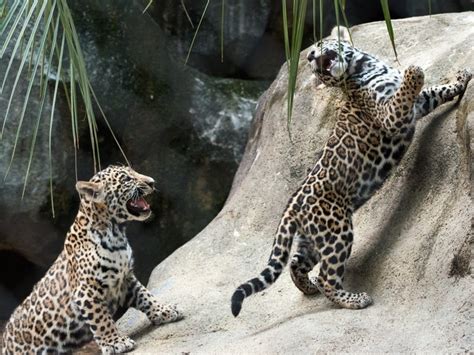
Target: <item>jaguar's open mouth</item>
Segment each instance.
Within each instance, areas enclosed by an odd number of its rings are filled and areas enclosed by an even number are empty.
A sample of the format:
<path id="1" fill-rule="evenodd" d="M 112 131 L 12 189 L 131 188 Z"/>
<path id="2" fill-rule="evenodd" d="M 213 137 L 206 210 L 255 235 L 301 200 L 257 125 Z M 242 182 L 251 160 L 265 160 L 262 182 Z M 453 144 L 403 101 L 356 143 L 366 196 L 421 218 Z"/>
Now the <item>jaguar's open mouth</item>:
<path id="1" fill-rule="evenodd" d="M 333 51 L 329 51 L 328 53 L 317 58 L 318 62 L 317 64 L 318 68 L 318 71 L 322 74 L 329 74 L 331 70 L 331 69 L 336 63 L 337 54 Z"/>
<path id="2" fill-rule="evenodd" d="M 139 216 L 143 214 L 151 212 L 150 211 L 150 207 L 146 200 L 145 200 L 143 196 L 137 198 L 131 199 L 126 204 L 128 212 L 132 214 L 132 215 Z"/>

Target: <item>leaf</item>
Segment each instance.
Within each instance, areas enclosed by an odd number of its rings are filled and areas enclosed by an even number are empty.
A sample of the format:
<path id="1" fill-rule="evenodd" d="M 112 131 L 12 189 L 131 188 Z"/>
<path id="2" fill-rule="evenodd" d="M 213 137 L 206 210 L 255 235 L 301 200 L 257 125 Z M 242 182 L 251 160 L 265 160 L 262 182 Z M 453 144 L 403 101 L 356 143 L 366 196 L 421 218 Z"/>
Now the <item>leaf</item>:
<path id="1" fill-rule="evenodd" d="M 341 5 L 341 9 L 342 9 L 341 13 L 343 18 L 344 24 L 347 29 L 349 35 L 349 39 L 352 45 L 354 45 L 350 28 L 346 15 L 345 10 L 345 1 L 340 0 L 340 5 L 343 1 L 344 2 L 344 6 Z"/>
<path id="2" fill-rule="evenodd" d="M 323 1 L 321 0 L 319 0 L 319 7 L 320 19 L 319 17 L 320 23 L 320 40 L 322 40 L 323 36 Z M 321 55 L 322 53 L 322 47 L 320 47 L 321 49 Z"/>
<path id="3" fill-rule="evenodd" d="M 394 36 L 394 32 L 392 26 L 391 18 L 389 9 L 388 0 L 380 0 L 381 5 L 386 25 L 387 29 L 390 39 L 395 56 L 396 61 L 398 62 L 398 57 L 395 44 Z"/>
<path id="4" fill-rule="evenodd" d="M 98 145 L 97 126 L 95 116 L 93 109 L 91 93 L 89 89 L 89 81 L 85 65 L 85 61 L 83 57 L 80 45 L 70 11 L 65 0 L 59 0 L 58 5 L 61 21 L 63 25 L 64 31 L 70 59 L 73 63 L 77 76 L 73 80 L 77 80 L 77 84 L 85 107 L 88 124 L 93 161 L 95 171 L 101 170 L 99 143 Z"/>
<path id="5" fill-rule="evenodd" d="M 30 77 L 28 86 L 18 124 L 17 131 L 10 160 L 8 167 L 7 167 L 4 179 L 5 180 L 8 175 L 12 165 L 17 147 L 20 134 L 29 101 L 29 99 L 36 75 L 40 60 L 40 56 L 37 56 L 33 71 Z M 32 43 L 36 37 L 36 33 L 38 26 L 42 19 L 42 17 L 46 7 L 46 2 L 44 2 L 42 8 L 41 8 L 36 21 L 32 30 L 32 32 L 26 48 L 30 48 Z M 39 49 L 39 52 L 43 51 L 46 38 L 46 32 L 44 32 L 41 39 L 41 45 Z M 48 26 L 51 22 L 52 18 L 52 12 L 46 22 Z M 13 90 L 12 94 L 15 92 Z M 3 126 L 2 129 L 3 132 Z"/>
<path id="6" fill-rule="evenodd" d="M 184 3 L 184 0 L 181 0 L 181 5 L 186 16 L 191 25 L 191 26 L 194 30 L 194 24 L 190 16 Z"/>
<path id="7" fill-rule="evenodd" d="M 188 50 L 188 52 L 185 61 L 185 65 L 186 65 L 189 59 L 193 46 L 201 25 L 204 17 L 207 11 L 208 6 L 210 2 L 210 0 L 207 0 L 207 1 L 202 14 L 196 30 L 193 37 L 192 41 Z"/>
<path id="8" fill-rule="evenodd" d="M 63 33 L 60 52 L 58 60 L 58 70 L 52 99 L 52 103 L 50 119 L 49 124 L 48 147 L 49 173 L 50 171 L 50 198 L 53 218 L 55 218 L 54 204 L 53 187 L 52 180 L 53 182 L 52 171 L 52 132 L 54 113 L 57 96 L 58 89 L 58 85 L 60 80 L 62 69 L 63 58 L 65 43 L 65 38 L 67 36 Z"/>
<path id="9" fill-rule="evenodd" d="M 43 110 L 47 95 L 46 94 L 46 90 L 40 90 L 40 97 L 41 101 L 40 108 L 37 115 L 35 128 L 33 133 L 28 162 L 27 170 L 25 174 L 25 178 L 23 186 L 22 199 L 23 199 L 25 194 L 31 166 L 33 161 L 33 157 L 38 133 L 41 121 L 42 115 Z M 49 57 L 47 61 L 47 70 L 46 77 L 49 77 L 52 66 L 52 62 L 54 53 L 54 48 L 51 48 Z M 59 17 L 57 17 L 56 22 L 54 29 L 53 39 L 52 43 L 56 43 L 58 33 L 59 25 Z M 44 69 L 44 62 L 42 66 Z M 53 13 L 53 11 L 50 12 Z"/>
<path id="10" fill-rule="evenodd" d="M 6 0 L 1 0 L 0 1 L 4 1 L 2 6 L 1 4 L 0 7 L 0 37 L 3 35 L 4 31 L 8 26 L 15 13 L 17 8 L 21 2 L 20 0 L 16 0 L 11 6 L 10 10 L 8 10 L 8 8 Z"/>
<path id="11" fill-rule="evenodd" d="M 290 59 L 290 44 L 288 32 L 288 26 L 287 11 L 286 0 L 282 0 L 282 4 L 283 24 L 283 32 L 284 36 L 285 52 L 286 60 L 289 61 Z"/>
<path id="12" fill-rule="evenodd" d="M 8 103 L 7 108 L 1 130 L 0 135 L 0 140 L 3 136 L 4 132 L 13 100 L 16 89 L 21 76 L 22 71 L 27 59 L 27 56 L 23 55 L 21 61 L 15 80 L 13 84 L 11 94 Z M 0 89 L 0 93 L 3 93 L 3 90 L 16 53 L 21 43 L 30 18 L 33 13 L 33 9 L 31 9 L 20 32 L 19 37 L 17 40 L 10 59 L 2 85 Z M 31 45 L 35 33 L 31 33 L 27 46 Z M 34 26 L 35 27 L 39 26 L 39 21 L 37 21 Z"/>
<path id="13" fill-rule="evenodd" d="M 340 3 L 342 11 L 343 12 L 345 12 L 346 2 L 345 0 L 341 0 Z"/>
<path id="14" fill-rule="evenodd" d="M 33 14 L 33 9 L 30 9 L 26 18 L 20 31 L 10 59 L 8 65 L 7 69 L 5 73 L 1 88 L 0 89 L 0 94 L 3 93 L 3 90 L 10 70 L 14 60 L 17 52 L 21 44 L 30 19 Z M 7 43 L 5 43 L 2 49 L 2 53 L 0 53 L 0 58 L 2 57 L 6 49 Z M 7 40 L 10 40 L 13 33 L 9 33 Z M 23 63 L 27 59 L 23 56 L 22 56 Z M 14 24 L 15 28 L 18 23 L 17 20 Z"/>
<path id="15" fill-rule="evenodd" d="M 286 5 L 286 0 L 282 0 L 283 28 L 285 47 L 285 51 L 287 59 L 288 69 L 288 80 L 287 127 L 291 140 L 290 124 L 291 124 L 293 104 L 295 92 L 299 61 L 304 30 L 304 23 L 307 7 L 307 0 L 293 0 L 293 21 L 292 25 L 291 42 L 289 39 L 289 32 Z"/>
<path id="16" fill-rule="evenodd" d="M 146 7 L 145 8 L 142 13 L 143 14 L 146 12 L 153 2 L 153 0 L 150 0 Z"/>
<path id="17" fill-rule="evenodd" d="M 20 133 L 28 116 L 29 102 L 32 96 L 35 82 L 39 80 L 39 95 L 40 105 L 33 124 L 34 128 L 30 143 L 28 162 L 24 179 L 22 196 L 24 196 L 31 171 L 37 137 L 41 124 L 48 88 L 48 80 L 53 74 L 56 65 L 54 93 L 51 95 L 52 107 L 49 120 L 49 137 L 48 141 L 52 214 L 54 218 L 54 206 L 52 172 L 52 130 L 59 85 L 61 81 L 71 116 L 71 127 L 75 154 L 79 146 L 78 107 L 82 103 L 85 108 L 95 172 L 101 168 L 97 124 L 94 112 L 94 104 L 98 105 L 106 123 L 125 160 L 129 163 L 94 93 L 88 77 L 84 59 L 72 16 L 66 0 L 12 0 L 8 14 L 2 13 L 0 30 L 1 42 L 0 56 L 4 55 L 9 47 L 9 59 L 5 69 L 1 67 L 3 76 L 1 83 L 0 93 L 4 93 L 8 82 L 9 98 L 0 133 L 0 140 L 4 134 L 7 121 L 14 118 L 18 123 L 11 156 L 5 176 L 11 171 L 15 156 L 19 154 L 17 148 L 20 142 Z M 13 117 L 12 110 L 13 99 L 18 96 L 17 87 L 21 80 L 27 80 L 27 87 L 20 115 Z M 4 0 L 0 0 L 0 11 L 4 10 Z M 67 64 L 67 74 L 64 68 Z M 77 153 L 74 159 L 77 163 Z M 59 47 L 58 38 L 61 37 Z M 25 67 L 29 68 L 25 74 Z M 14 79 L 10 78 L 14 72 Z"/>
<path id="18" fill-rule="evenodd" d="M 222 0 L 221 7 L 221 32 L 220 37 L 221 55 L 221 62 L 225 61 L 224 60 L 224 16 L 225 4 L 225 0 Z"/>
<path id="19" fill-rule="evenodd" d="M 340 25 L 339 14 L 339 2 L 338 0 L 334 0 L 334 4 L 336 20 L 336 24 L 338 31 L 337 29 L 338 38 L 338 42 L 340 42 L 340 33 L 339 29 Z M 340 54 L 339 55 L 340 57 Z"/>

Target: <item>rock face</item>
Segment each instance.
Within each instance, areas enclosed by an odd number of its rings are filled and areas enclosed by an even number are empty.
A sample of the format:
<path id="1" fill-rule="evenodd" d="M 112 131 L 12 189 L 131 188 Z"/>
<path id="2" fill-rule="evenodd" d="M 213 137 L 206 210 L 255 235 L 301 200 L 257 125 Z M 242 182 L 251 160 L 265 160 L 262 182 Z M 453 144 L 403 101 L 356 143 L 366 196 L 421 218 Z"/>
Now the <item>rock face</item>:
<path id="1" fill-rule="evenodd" d="M 474 86 L 472 81 L 460 103 L 447 103 L 419 122 L 414 141 L 400 166 L 371 200 L 358 211 L 355 217 L 355 243 L 346 278 L 346 288 L 355 291 L 366 291 L 373 296 L 375 303 L 367 309 L 356 311 L 334 307 L 324 296 L 305 297 L 292 283 L 288 271 L 269 289 L 246 300 L 237 320 L 230 313 L 230 297 L 236 286 L 261 271 L 266 262 L 280 216 L 290 195 L 296 190 L 324 144 L 335 120 L 335 109 L 342 99 L 339 89 L 327 88 L 315 90 L 304 52 L 301 56 L 290 142 L 286 128 L 286 97 L 287 71 L 285 66 L 276 80 L 260 100 L 244 157 L 234 181 L 231 193 L 222 211 L 203 231 L 155 268 L 148 285 L 162 301 L 177 303 L 187 315 L 183 321 L 152 329 L 139 311 L 131 310 L 120 320 L 120 328 L 138 339 L 137 353 L 150 353 L 158 350 L 164 353 L 300 353 L 323 351 L 354 352 L 459 352 L 472 350 L 472 308 L 473 292 L 471 271 L 472 247 L 471 155 L 474 100 Z M 394 27 L 401 68 L 416 64 L 424 67 L 427 86 L 440 83 L 461 68 L 474 68 L 472 41 L 474 22 L 474 13 L 461 13 L 394 21 Z M 396 66 L 384 24 L 380 22 L 354 27 L 353 32 L 355 45 Z"/>

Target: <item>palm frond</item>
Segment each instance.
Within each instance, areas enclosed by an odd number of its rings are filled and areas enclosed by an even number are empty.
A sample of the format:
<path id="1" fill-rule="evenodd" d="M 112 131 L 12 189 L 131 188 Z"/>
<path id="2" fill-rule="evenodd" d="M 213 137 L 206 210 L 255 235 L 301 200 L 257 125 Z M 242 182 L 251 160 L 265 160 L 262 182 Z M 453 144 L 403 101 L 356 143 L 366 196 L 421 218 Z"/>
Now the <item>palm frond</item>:
<path id="1" fill-rule="evenodd" d="M 339 9 L 340 7 L 342 18 L 343 16 L 344 25 L 347 29 L 348 35 L 349 35 L 349 39 L 352 45 L 354 45 L 350 28 L 347 18 L 345 10 L 345 1 L 343 0 L 339 0 Z"/>
<path id="2" fill-rule="evenodd" d="M 381 5 L 387 29 L 392 46 L 395 56 L 396 61 L 398 61 L 398 57 L 396 49 L 394 34 L 394 33 L 391 20 L 390 12 L 388 2 L 388 0 L 380 0 Z"/>
<path id="3" fill-rule="evenodd" d="M 225 5 L 225 0 L 222 0 L 221 7 L 221 28 L 220 33 L 221 31 L 220 38 L 221 56 L 221 62 L 225 61 L 224 60 L 224 23 Z"/>
<path id="4" fill-rule="evenodd" d="M 8 65 L 0 73 L 3 77 L 0 82 L 0 94 L 8 97 L 8 102 L 1 126 L 0 139 L 4 138 L 8 120 L 14 120 L 17 125 L 11 156 L 4 178 L 8 176 L 18 152 L 19 137 L 23 129 L 35 84 L 39 87 L 39 108 L 34 122 L 33 135 L 31 139 L 28 162 L 24 179 L 23 196 L 25 193 L 33 161 L 35 147 L 40 126 L 43 124 L 41 120 L 48 90 L 47 85 L 49 80 L 54 79 L 54 91 L 51 97 L 52 105 L 49 121 L 49 154 L 51 205 L 54 211 L 52 160 L 52 152 L 51 148 L 56 105 L 60 81 L 62 85 L 71 116 L 71 127 L 75 155 L 79 146 L 78 106 L 84 106 L 88 126 L 94 167 L 95 172 L 101 168 L 98 138 L 98 127 L 93 106 L 98 105 L 103 117 L 127 163 L 129 163 L 97 100 L 88 77 L 85 62 L 72 16 L 66 0 L 13 0 L 8 3 L 0 0 L 0 43 L 3 43 L 0 49 L 0 60 L 8 52 Z M 26 93 L 22 101 L 22 108 L 19 115 L 13 114 L 13 99 L 17 97 L 20 82 L 28 82 Z"/>
<path id="5" fill-rule="evenodd" d="M 189 59 L 191 53 L 197 36 L 203 20 L 207 11 L 210 1 L 211 0 L 207 0 L 207 1 L 200 19 L 190 45 L 185 61 L 185 65 L 186 65 Z"/>
<path id="6" fill-rule="evenodd" d="M 293 0 L 292 6 L 293 13 L 291 33 L 291 41 L 290 41 L 286 0 L 282 0 L 283 29 L 285 46 L 285 50 L 288 68 L 288 74 L 287 119 L 287 128 L 291 138 L 290 127 L 292 115 L 293 104 L 296 86 L 296 82 L 298 71 L 299 60 L 304 30 L 304 23 L 307 7 L 307 0 Z"/>

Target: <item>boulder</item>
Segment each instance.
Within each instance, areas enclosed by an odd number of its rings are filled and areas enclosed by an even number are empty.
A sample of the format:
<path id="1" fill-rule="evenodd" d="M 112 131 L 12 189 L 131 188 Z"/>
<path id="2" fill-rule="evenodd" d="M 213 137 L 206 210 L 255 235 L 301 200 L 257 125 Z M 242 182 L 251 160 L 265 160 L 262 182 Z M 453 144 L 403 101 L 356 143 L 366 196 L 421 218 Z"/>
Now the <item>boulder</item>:
<path id="1" fill-rule="evenodd" d="M 471 271 L 472 251 L 471 151 L 474 113 L 474 86 L 471 82 L 462 100 L 445 104 L 419 122 L 413 143 L 401 164 L 380 190 L 355 215 L 355 242 L 346 277 L 346 288 L 355 291 L 366 291 L 374 297 L 374 305 L 359 311 L 337 308 L 322 295 L 305 297 L 292 283 L 287 269 L 272 287 L 247 299 L 238 319 L 230 313 L 230 296 L 239 284 L 260 272 L 265 266 L 279 219 L 289 197 L 304 179 L 307 169 L 313 165 L 335 122 L 336 110 L 342 99 L 340 91 L 334 88 L 316 89 L 303 51 L 301 55 L 290 142 L 286 119 L 288 71 L 285 65 L 275 81 L 260 99 L 245 153 L 226 204 L 218 215 L 203 231 L 157 266 L 151 275 L 148 286 L 162 301 L 176 303 L 184 310 L 186 318 L 179 322 L 153 328 L 139 311 L 129 310 L 118 324 L 122 330 L 137 339 L 137 353 L 247 353 L 386 352 L 461 352 L 472 350 L 472 308 L 473 292 Z M 355 45 L 402 69 L 413 63 L 424 67 L 427 87 L 451 79 L 459 68 L 474 68 L 472 39 L 474 24 L 474 13 L 468 12 L 393 21 L 400 66 L 395 61 L 384 23 L 380 22 L 353 27 Z"/>

